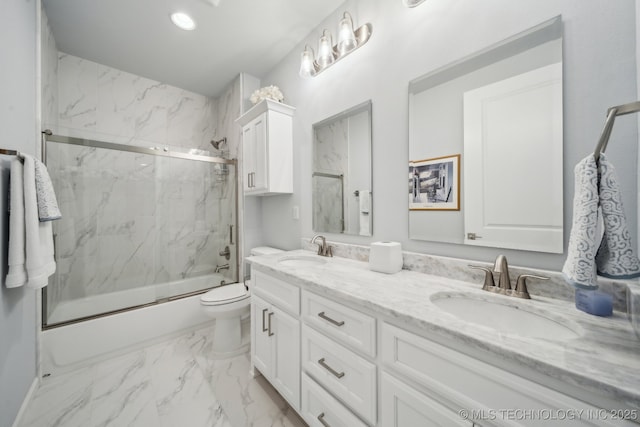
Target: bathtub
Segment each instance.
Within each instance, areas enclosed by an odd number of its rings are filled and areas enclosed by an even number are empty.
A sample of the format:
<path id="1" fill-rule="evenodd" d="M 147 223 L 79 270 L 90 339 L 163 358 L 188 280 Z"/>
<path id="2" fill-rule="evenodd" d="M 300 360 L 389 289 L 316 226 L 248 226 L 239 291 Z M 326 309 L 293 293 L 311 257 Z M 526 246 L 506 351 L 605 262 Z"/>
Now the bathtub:
<path id="1" fill-rule="evenodd" d="M 200 294 L 157 304 L 45 330 L 41 333 L 41 371 L 43 375 L 66 372 L 103 359 L 125 353 L 180 334 L 188 330 L 211 324 L 214 320 L 204 314 L 200 307 Z M 156 295 L 168 295 L 163 292 L 163 287 L 171 287 L 175 294 L 183 294 L 220 285 L 223 275 L 211 274 L 190 279 L 120 292 L 89 297 L 59 304 L 52 313 L 51 319 L 65 319 L 80 317 L 121 308 L 122 297 L 134 305 L 148 303 Z"/>

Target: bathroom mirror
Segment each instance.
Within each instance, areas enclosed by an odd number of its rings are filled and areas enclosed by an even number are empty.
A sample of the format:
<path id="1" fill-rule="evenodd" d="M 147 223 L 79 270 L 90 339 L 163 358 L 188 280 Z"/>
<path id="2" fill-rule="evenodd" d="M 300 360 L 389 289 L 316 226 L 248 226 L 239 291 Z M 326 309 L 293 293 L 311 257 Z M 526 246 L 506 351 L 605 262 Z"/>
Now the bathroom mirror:
<path id="1" fill-rule="evenodd" d="M 371 140 L 371 101 L 367 101 L 319 122 L 313 125 L 313 149 L 312 184 L 313 230 L 317 232 L 348 234 L 366 236 L 372 236 L 372 215 Z"/>
<path id="2" fill-rule="evenodd" d="M 412 81 L 409 86 L 409 236 L 414 239 L 555 253 L 563 252 L 562 105 L 562 22 L 559 16 Z"/>

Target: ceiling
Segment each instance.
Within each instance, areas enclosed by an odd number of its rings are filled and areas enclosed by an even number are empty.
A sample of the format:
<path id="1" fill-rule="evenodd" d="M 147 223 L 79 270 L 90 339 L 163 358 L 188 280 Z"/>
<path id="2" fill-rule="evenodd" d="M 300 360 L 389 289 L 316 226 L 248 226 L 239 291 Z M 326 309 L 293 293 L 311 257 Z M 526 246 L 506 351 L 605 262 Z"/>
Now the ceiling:
<path id="1" fill-rule="evenodd" d="M 218 96 L 240 71 L 261 77 L 275 66 L 319 24 L 345 0 L 42 0 L 59 51 L 208 96 Z M 197 26 L 194 31 L 183 31 L 171 23 L 169 16 L 173 11 L 185 11 L 193 17 Z"/>

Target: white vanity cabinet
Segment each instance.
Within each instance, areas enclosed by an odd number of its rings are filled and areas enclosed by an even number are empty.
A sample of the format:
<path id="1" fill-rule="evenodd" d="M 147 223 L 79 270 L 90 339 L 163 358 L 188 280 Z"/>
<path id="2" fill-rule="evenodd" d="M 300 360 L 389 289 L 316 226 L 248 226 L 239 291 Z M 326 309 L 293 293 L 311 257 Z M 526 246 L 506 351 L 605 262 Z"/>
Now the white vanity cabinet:
<path id="1" fill-rule="evenodd" d="M 382 385 L 382 426 L 441 425 L 462 425 L 471 426 L 474 421 L 483 426 L 543 426 L 557 423 L 563 426 L 632 426 L 637 424 L 621 420 L 607 419 L 603 416 L 598 417 L 603 411 L 584 402 L 517 375 L 508 372 L 392 325 L 384 323 L 381 329 L 382 366 L 384 370 Z M 421 400 L 431 408 L 430 415 L 449 417 L 450 423 L 414 424 L 410 422 L 399 422 L 398 413 L 405 412 L 408 420 L 419 419 L 425 415 L 416 410 Z M 405 380 L 401 381 L 393 377 L 390 372 Z M 399 404 L 402 400 L 408 404 Z M 415 388 L 407 384 L 415 384 Z M 435 402 L 436 397 L 441 403 Z"/>
<path id="2" fill-rule="evenodd" d="M 263 100 L 235 121 L 242 127 L 243 162 L 242 160 L 243 173 L 242 178 L 245 195 L 263 195 L 288 194 L 293 192 L 293 138 L 292 119 L 294 108 L 285 104 L 270 100 Z"/>
<path id="3" fill-rule="evenodd" d="M 266 377 L 310 426 L 327 427 L 426 427 L 433 426 L 490 427 L 544 426 L 551 425 L 574 426 L 639 426 L 633 422 L 618 419 L 605 408 L 615 408 L 617 402 L 550 373 L 546 374 L 484 349 L 476 355 L 468 344 L 446 341 L 445 336 L 434 335 L 415 324 L 400 322 L 395 316 L 367 308 L 365 299 L 362 307 L 357 302 L 317 295 L 323 289 L 277 279 L 273 275 L 254 270 L 252 316 L 252 365 Z"/>
<path id="4" fill-rule="evenodd" d="M 303 290 L 302 295 L 302 339 L 301 362 L 306 380 L 303 381 L 302 415 L 310 425 L 317 424 L 319 415 L 325 413 L 325 424 L 333 426 L 329 419 L 342 420 L 338 425 L 352 419 L 357 420 L 355 414 L 369 425 L 376 425 L 377 417 L 377 367 L 375 363 L 376 347 L 376 322 L 375 318 L 346 306 Z M 365 425 L 354 420 L 352 425 Z M 318 390 L 326 390 L 327 395 L 321 394 Z"/>
<path id="5" fill-rule="evenodd" d="M 299 287 L 258 272 L 253 273 L 253 289 L 251 309 L 252 323 L 252 346 L 251 353 L 252 365 L 260 371 L 289 403 L 294 409 L 299 410 L 300 406 L 300 334 L 299 307 Z"/>
<path id="6" fill-rule="evenodd" d="M 459 415 L 422 393 L 395 378 L 384 371 L 381 376 L 381 426 L 388 427 L 409 427 L 413 426 L 428 427 L 454 426 L 471 427 L 474 423 L 462 419 Z"/>

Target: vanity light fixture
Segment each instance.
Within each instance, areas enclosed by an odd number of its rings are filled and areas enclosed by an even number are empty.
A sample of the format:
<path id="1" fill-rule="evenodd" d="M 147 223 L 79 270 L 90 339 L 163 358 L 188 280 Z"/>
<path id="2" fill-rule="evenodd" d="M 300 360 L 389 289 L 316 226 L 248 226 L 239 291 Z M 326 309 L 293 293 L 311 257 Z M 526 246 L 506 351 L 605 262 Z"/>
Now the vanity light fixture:
<path id="1" fill-rule="evenodd" d="M 170 16 L 172 22 L 178 27 L 184 30 L 190 31 L 195 29 L 196 25 L 194 20 L 190 16 L 183 12 L 173 12 Z"/>
<path id="2" fill-rule="evenodd" d="M 412 8 L 417 6 L 424 2 L 426 0 L 403 0 L 403 4 L 407 7 Z"/>
<path id="3" fill-rule="evenodd" d="M 331 34 L 326 28 L 319 40 L 318 53 L 317 63 L 321 68 L 325 68 L 334 62 L 333 44 Z"/>
<path id="4" fill-rule="evenodd" d="M 369 23 L 364 24 L 354 31 L 352 17 L 348 12 L 344 12 L 338 27 L 338 39 L 337 44 L 333 45 L 331 33 L 325 29 L 320 38 L 318 44 L 318 55 L 316 59 L 313 49 L 306 45 L 304 50 L 301 55 L 300 77 L 313 77 L 326 69 L 336 62 L 366 43 L 370 38 L 372 31 L 372 25 Z"/>

